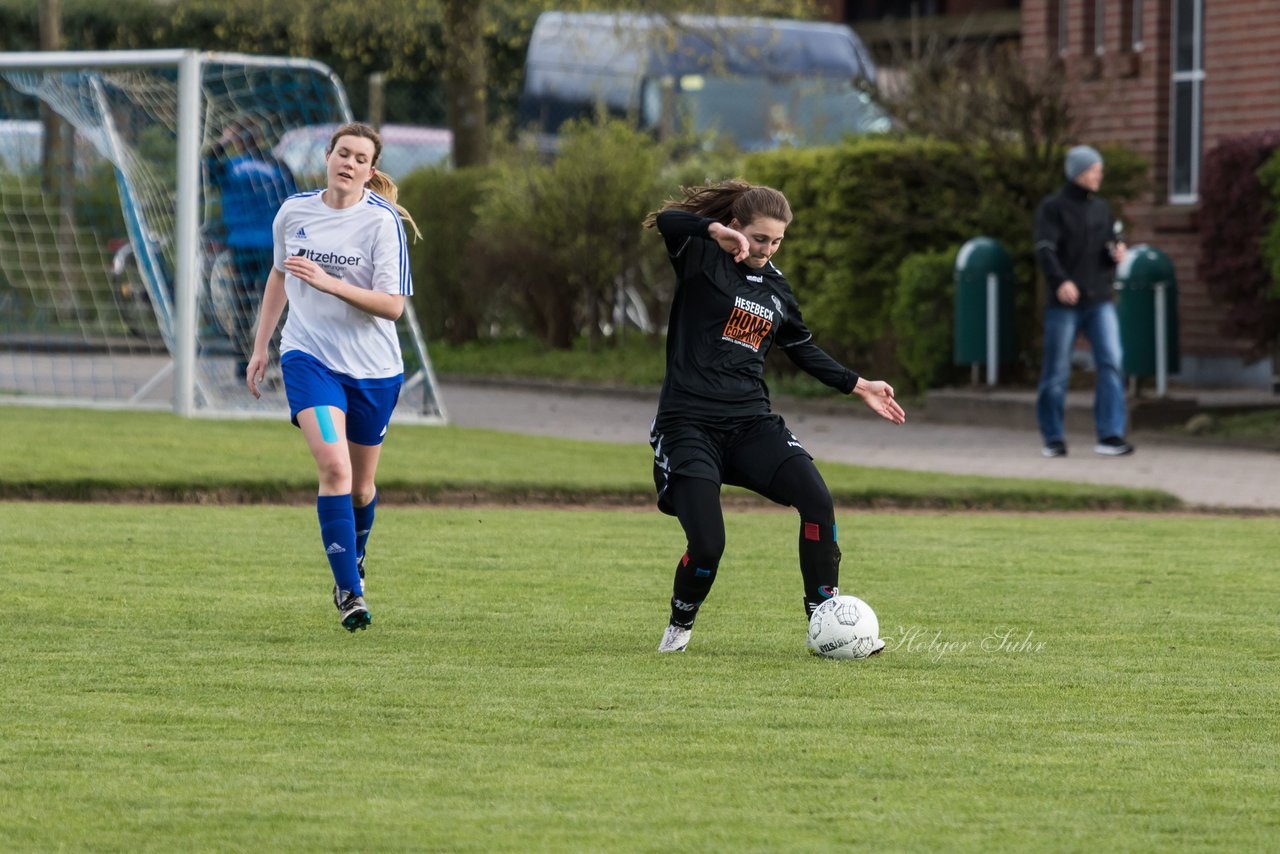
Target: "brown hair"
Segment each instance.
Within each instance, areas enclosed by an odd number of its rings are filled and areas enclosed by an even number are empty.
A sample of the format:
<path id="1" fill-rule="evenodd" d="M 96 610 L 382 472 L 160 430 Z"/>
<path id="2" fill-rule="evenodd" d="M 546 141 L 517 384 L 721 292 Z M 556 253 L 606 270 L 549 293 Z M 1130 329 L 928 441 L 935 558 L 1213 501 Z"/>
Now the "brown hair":
<path id="1" fill-rule="evenodd" d="M 382 140 L 377 130 L 368 124 L 360 122 L 349 122 L 337 128 L 333 134 L 325 150 L 326 159 L 334 149 L 339 139 L 344 136 L 350 136 L 368 139 L 374 143 L 373 167 L 378 167 L 382 150 Z M 396 207 L 401 217 L 412 227 L 417 238 L 422 238 L 421 233 L 412 216 L 405 208 L 398 203 L 398 187 L 392 179 L 381 171 L 375 171 L 366 187 Z"/>
<path id="2" fill-rule="evenodd" d="M 668 199 L 659 210 L 651 212 L 644 220 L 644 227 L 655 227 L 657 214 L 663 211 L 672 209 L 685 211 L 714 219 L 727 226 L 734 218 L 742 225 L 746 225 L 761 217 L 768 217 L 790 225 L 792 212 L 784 194 L 767 186 L 753 185 L 743 179 L 731 179 L 715 184 L 708 184 L 698 187 L 682 187 L 682 199 Z"/>

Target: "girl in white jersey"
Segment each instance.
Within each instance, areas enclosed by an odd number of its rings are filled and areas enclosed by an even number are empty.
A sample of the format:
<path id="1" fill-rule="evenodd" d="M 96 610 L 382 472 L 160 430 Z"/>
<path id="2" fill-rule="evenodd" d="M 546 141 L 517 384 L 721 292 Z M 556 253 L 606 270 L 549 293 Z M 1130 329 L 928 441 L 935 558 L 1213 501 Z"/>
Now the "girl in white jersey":
<path id="1" fill-rule="evenodd" d="M 317 507 L 323 544 L 335 581 L 333 596 L 343 626 L 351 632 L 368 626 L 372 618 L 363 597 L 364 553 L 376 506 L 375 476 L 382 442 L 403 381 L 403 365 L 395 324 L 412 292 L 404 219 L 417 228 L 408 212 L 396 204 L 397 187 L 376 168 L 382 147 L 378 131 L 363 123 L 348 123 L 334 132 L 326 150 L 327 189 L 294 195 L 283 203 L 273 223 L 274 261 L 261 305 L 253 353 L 246 372 L 247 388 L 258 398 L 268 362 L 268 346 L 287 302 L 290 309 L 281 337 L 281 368 L 293 423 L 300 427 L 317 465 L 319 480 Z"/>

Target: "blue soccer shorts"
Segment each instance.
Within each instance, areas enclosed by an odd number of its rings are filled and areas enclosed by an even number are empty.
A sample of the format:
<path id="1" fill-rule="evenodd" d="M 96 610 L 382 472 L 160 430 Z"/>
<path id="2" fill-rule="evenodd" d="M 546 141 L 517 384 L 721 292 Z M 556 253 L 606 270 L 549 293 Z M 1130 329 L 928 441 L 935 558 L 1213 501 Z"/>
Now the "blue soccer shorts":
<path id="1" fill-rule="evenodd" d="M 358 379 L 333 371 L 310 354 L 297 350 L 291 350 L 281 355 L 282 374 L 292 423 L 298 425 L 297 416 L 300 411 L 319 406 L 333 406 L 346 413 L 346 432 L 349 441 L 361 445 L 375 446 L 381 444 L 385 435 L 403 383 L 403 373 L 389 378 Z"/>

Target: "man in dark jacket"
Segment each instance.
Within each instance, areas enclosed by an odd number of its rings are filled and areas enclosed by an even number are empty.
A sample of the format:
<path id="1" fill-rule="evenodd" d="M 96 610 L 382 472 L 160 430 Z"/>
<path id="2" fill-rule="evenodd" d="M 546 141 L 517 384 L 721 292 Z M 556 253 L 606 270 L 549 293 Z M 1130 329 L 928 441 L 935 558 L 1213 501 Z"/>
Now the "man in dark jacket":
<path id="1" fill-rule="evenodd" d="M 1097 375 L 1094 408 L 1097 441 L 1095 452 L 1110 456 L 1130 455 L 1135 448 L 1125 440 L 1127 415 L 1118 320 L 1112 298 L 1114 269 L 1126 250 L 1106 201 L 1097 194 L 1103 175 L 1102 156 L 1090 146 L 1077 146 L 1068 151 L 1065 161 L 1066 185 L 1040 202 L 1035 221 L 1035 253 L 1047 283 L 1043 368 L 1037 396 L 1037 416 L 1045 457 L 1065 457 L 1064 411 L 1072 352 L 1077 334 L 1082 331 L 1090 344 Z"/>

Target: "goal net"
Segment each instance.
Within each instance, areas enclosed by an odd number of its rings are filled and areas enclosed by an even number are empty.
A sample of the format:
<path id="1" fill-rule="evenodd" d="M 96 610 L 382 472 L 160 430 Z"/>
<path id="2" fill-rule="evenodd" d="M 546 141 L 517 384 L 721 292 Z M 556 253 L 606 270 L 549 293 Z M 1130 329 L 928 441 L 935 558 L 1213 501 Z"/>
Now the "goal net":
<path id="1" fill-rule="evenodd" d="M 343 84 L 325 65 L 307 60 L 179 51 L 130 52 L 0 54 L 0 403 L 172 409 L 182 415 L 247 416 L 287 412 L 275 348 L 262 399 L 250 396 L 243 381 L 261 295 L 271 265 L 270 224 L 281 201 L 291 193 L 324 185 L 323 147 L 289 145 L 289 140 L 351 119 Z M 408 301 L 399 326 L 406 377 L 396 419 L 441 422 L 445 415 L 420 327 Z"/>

